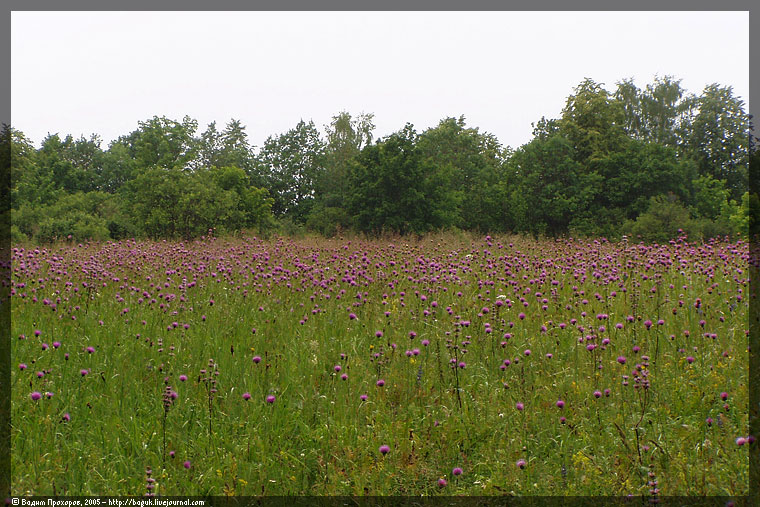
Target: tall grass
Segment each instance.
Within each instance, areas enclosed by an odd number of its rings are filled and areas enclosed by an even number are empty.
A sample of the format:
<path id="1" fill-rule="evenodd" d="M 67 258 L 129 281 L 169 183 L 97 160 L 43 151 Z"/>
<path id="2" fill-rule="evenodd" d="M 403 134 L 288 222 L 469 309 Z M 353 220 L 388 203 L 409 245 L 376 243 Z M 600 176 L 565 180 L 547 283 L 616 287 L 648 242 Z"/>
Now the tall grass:
<path id="1" fill-rule="evenodd" d="M 12 338 L 12 494 L 145 494 L 147 468 L 154 494 L 270 495 L 452 495 L 742 495 L 748 492 L 750 442 L 737 446 L 737 437 L 748 437 L 747 243 L 690 244 L 683 238 L 660 247 L 602 241 L 535 241 L 518 237 L 436 236 L 416 239 L 365 240 L 215 239 L 184 243 L 127 241 L 16 248 L 13 255 Z"/>

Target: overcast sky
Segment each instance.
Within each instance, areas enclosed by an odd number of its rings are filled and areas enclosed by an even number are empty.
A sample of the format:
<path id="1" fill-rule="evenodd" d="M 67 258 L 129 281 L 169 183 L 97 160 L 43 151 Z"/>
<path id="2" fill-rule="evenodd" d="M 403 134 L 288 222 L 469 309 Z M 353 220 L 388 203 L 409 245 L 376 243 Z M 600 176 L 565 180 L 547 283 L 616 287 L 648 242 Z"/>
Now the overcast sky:
<path id="1" fill-rule="evenodd" d="M 411 122 L 419 133 L 445 117 L 465 115 L 468 125 L 496 135 L 502 144 L 517 147 L 531 139 L 531 121 L 557 117 L 573 88 L 587 76 L 613 90 L 617 81 L 631 76 L 641 89 L 657 75 L 681 78 L 684 89 L 699 94 L 706 84 L 730 85 L 748 105 L 749 97 L 749 12 L 12 12 L 12 123 L 37 145 L 49 133 L 80 135 L 100 134 L 104 149 L 110 141 L 137 128 L 137 122 L 157 115 L 179 120 L 186 115 L 198 120 L 200 132 L 213 120 L 221 127 L 232 118 L 243 121 L 252 144 L 260 147 L 269 135 L 285 132 L 304 118 L 323 128 L 339 111 L 375 113 L 376 137 L 386 136 Z"/>

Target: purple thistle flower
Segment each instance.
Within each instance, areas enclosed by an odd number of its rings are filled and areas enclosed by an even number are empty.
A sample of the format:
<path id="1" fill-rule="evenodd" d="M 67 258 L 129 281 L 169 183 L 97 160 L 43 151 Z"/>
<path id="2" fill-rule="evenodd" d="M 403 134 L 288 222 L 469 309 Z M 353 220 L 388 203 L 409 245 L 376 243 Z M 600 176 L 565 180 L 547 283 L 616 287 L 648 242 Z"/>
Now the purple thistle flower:
<path id="1" fill-rule="evenodd" d="M 339 365 L 335 365 L 334 368 L 334 370 L 336 373 L 341 371 L 342 367 Z"/>
<path id="2" fill-rule="evenodd" d="M 744 437 L 738 437 L 735 442 L 737 446 L 743 446 L 746 442 L 746 438 Z"/>
<path id="3" fill-rule="evenodd" d="M 191 467 L 191 462 L 188 460 L 183 463 L 184 468 L 186 469 L 190 469 Z"/>
<path id="4" fill-rule="evenodd" d="M 83 370 L 80 370 L 80 375 L 83 377 L 89 374 L 89 371 L 85 369 L 81 369 Z"/>
<path id="5" fill-rule="evenodd" d="M 276 398 L 274 395 L 268 395 L 266 398 L 266 402 L 270 404 L 272 404 L 275 402 Z"/>
<path id="6" fill-rule="evenodd" d="M 19 367 L 19 369 L 23 371 L 24 370 L 28 367 L 27 366 L 25 363 L 20 363 L 18 367 Z"/>
<path id="7" fill-rule="evenodd" d="M 390 452 L 390 447 L 387 445 L 381 445 L 378 450 L 383 455 L 384 455 Z"/>
<path id="8" fill-rule="evenodd" d="M 565 402 L 561 399 L 556 402 L 556 406 L 561 409 L 565 406 Z"/>
<path id="9" fill-rule="evenodd" d="M 376 331 L 375 336 L 378 338 L 382 337 L 383 335 L 382 331 L 378 331 L 380 330 Z"/>
<path id="10" fill-rule="evenodd" d="M 376 383 L 377 386 L 379 387 L 383 387 L 385 385 L 385 381 L 383 379 L 379 379 Z"/>
<path id="11" fill-rule="evenodd" d="M 345 381 L 349 377 L 345 373 L 341 375 L 341 380 Z"/>
<path id="12" fill-rule="evenodd" d="M 368 398 L 369 397 L 365 394 L 361 394 L 363 395 L 360 395 L 360 400 L 362 401 L 366 401 Z"/>
<path id="13" fill-rule="evenodd" d="M 44 350 L 47 350 L 49 347 L 47 343 L 42 343 L 41 347 L 43 351 Z"/>
<path id="14" fill-rule="evenodd" d="M 251 398 L 251 397 L 250 393 L 246 392 L 244 394 L 243 392 L 242 398 L 246 401 L 250 400 Z"/>
<path id="15" fill-rule="evenodd" d="M 422 345 L 427 347 L 429 344 L 430 343 L 429 340 L 425 339 L 423 339 L 421 343 L 422 343 Z"/>
<path id="16" fill-rule="evenodd" d="M 524 469 L 526 465 L 526 464 L 525 460 L 521 459 L 516 462 L 516 466 L 521 469 Z"/>
<path id="17" fill-rule="evenodd" d="M 447 486 L 447 482 L 445 479 L 441 478 L 437 480 L 437 483 L 439 488 L 443 488 Z"/>
<path id="18" fill-rule="evenodd" d="M 256 364 L 260 363 L 262 359 L 260 356 L 254 356 L 252 359 L 252 361 Z"/>
<path id="19" fill-rule="evenodd" d="M 617 362 L 621 364 L 621 365 L 625 364 L 627 360 L 626 359 L 624 356 L 620 356 L 617 358 Z"/>
<path id="20" fill-rule="evenodd" d="M 37 401 L 41 399 L 42 398 L 42 394 L 39 392 L 35 391 L 31 393 L 30 396 L 33 401 Z"/>
<path id="21" fill-rule="evenodd" d="M 690 364 L 692 364 L 695 360 L 696 359 L 692 356 L 688 356 L 686 359 L 686 361 Z"/>
<path id="22" fill-rule="evenodd" d="M 462 475 L 463 471 L 461 468 L 457 467 L 455 467 L 452 471 L 452 475 L 457 476 Z"/>
<path id="23" fill-rule="evenodd" d="M 517 402 L 516 405 L 516 409 L 520 411 L 524 410 L 524 404 L 520 402 Z"/>
<path id="24" fill-rule="evenodd" d="M 185 375 L 183 374 L 179 376 L 179 380 L 183 382 L 187 381 L 187 378 L 189 378 Z"/>
<path id="25" fill-rule="evenodd" d="M 600 398 L 602 396 L 602 392 L 598 390 L 597 390 L 593 392 L 595 398 Z"/>
<path id="26" fill-rule="evenodd" d="M 69 413 L 64 413 L 62 417 L 62 420 L 65 422 L 69 422 L 71 419 L 71 417 Z"/>
<path id="27" fill-rule="evenodd" d="M 59 341 L 55 341 L 54 343 L 53 341 L 53 347 L 57 349 L 58 348 L 62 345 L 61 344 Z"/>

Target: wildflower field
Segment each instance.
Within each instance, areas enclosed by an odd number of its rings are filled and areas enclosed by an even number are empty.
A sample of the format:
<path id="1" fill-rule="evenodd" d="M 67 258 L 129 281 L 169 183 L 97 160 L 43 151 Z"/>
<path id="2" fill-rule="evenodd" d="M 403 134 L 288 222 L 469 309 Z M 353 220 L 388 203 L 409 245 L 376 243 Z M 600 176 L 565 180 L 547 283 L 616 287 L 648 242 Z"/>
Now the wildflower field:
<path id="1" fill-rule="evenodd" d="M 691 243 L 684 237 L 661 246 L 588 240 L 534 240 L 521 237 L 475 237 L 440 234 L 419 239 L 371 240 L 353 239 L 205 238 L 191 242 L 112 241 L 12 248 L 12 494 L 17 495 L 421 495 L 747 495 L 749 490 L 749 448 L 758 445 L 748 431 L 748 245 L 742 241 Z"/>

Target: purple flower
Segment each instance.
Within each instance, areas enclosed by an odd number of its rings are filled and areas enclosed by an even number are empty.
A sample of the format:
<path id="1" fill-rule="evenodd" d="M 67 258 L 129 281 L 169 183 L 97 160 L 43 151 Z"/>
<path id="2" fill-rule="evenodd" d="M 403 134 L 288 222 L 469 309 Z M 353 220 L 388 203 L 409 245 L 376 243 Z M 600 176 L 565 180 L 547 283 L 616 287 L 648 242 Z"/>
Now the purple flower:
<path id="1" fill-rule="evenodd" d="M 524 410 L 524 404 L 520 402 L 517 402 L 516 405 L 517 410 L 521 411 Z"/>
<path id="2" fill-rule="evenodd" d="M 452 475 L 457 476 L 461 475 L 463 472 L 462 468 L 456 467 L 452 470 Z"/>
<path id="3" fill-rule="evenodd" d="M 41 399 L 42 398 L 42 394 L 39 392 L 35 391 L 31 393 L 30 396 L 33 401 L 37 401 Z"/>
<path id="4" fill-rule="evenodd" d="M 686 361 L 690 364 L 694 362 L 695 360 L 695 358 L 691 356 L 688 356 L 686 359 Z"/>
<path id="5" fill-rule="evenodd" d="M 390 452 L 390 447 L 387 445 L 381 445 L 378 450 L 379 450 L 380 453 L 384 455 Z"/>
<path id="6" fill-rule="evenodd" d="M 565 402 L 561 399 L 556 402 L 556 406 L 561 409 L 565 406 Z"/>
<path id="7" fill-rule="evenodd" d="M 382 379 L 381 379 L 377 381 L 376 384 L 379 387 L 383 387 L 385 385 L 385 381 Z"/>
<path id="8" fill-rule="evenodd" d="M 191 462 L 188 460 L 183 463 L 184 468 L 189 469 L 191 468 Z"/>
<path id="9" fill-rule="evenodd" d="M 443 488 L 447 486 L 447 482 L 445 479 L 441 478 L 437 480 L 437 483 L 439 488 Z"/>
<path id="10" fill-rule="evenodd" d="M 20 363 L 18 367 L 19 367 L 19 369 L 23 371 L 24 370 L 28 367 L 27 366 L 25 363 Z"/>
<path id="11" fill-rule="evenodd" d="M 345 373 L 341 375 L 341 380 L 345 381 L 349 377 Z"/>
<path id="12" fill-rule="evenodd" d="M 62 417 L 62 420 L 65 422 L 69 422 L 71 419 L 71 417 L 69 413 L 64 413 Z"/>
<path id="13" fill-rule="evenodd" d="M 378 331 L 380 330 L 376 331 L 375 336 L 378 338 L 382 337 L 383 335 L 382 331 Z"/>
<path id="14" fill-rule="evenodd" d="M 738 437 L 735 442 L 737 446 L 743 446 L 746 442 L 746 438 L 744 437 Z"/>
<path id="15" fill-rule="evenodd" d="M 430 340 L 424 339 L 423 338 L 422 342 L 421 342 L 423 346 L 428 346 L 430 342 L 428 341 Z"/>
<path id="16" fill-rule="evenodd" d="M 183 382 L 185 382 L 186 381 L 188 377 L 185 375 L 183 374 L 179 376 L 179 380 Z"/>
<path id="17" fill-rule="evenodd" d="M 524 352 L 525 357 L 526 356 L 530 356 L 531 355 L 531 351 L 530 349 L 526 349 Z"/>
<path id="18" fill-rule="evenodd" d="M 595 398 L 600 398 L 602 396 L 602 392 L 598 390 L 597 390 L 593 393 Z"/>
<path id="19" fill-rule="evenodd" d="M 356 314 L 352 313 L 350 313 L 349 316 L 350 320 L 352 320 L 357 319 L 357 318 Z"/>
<path id="20" fill-rule="evenodd" d="M 365 394 L 363 394 L 360 396 L 360 400 L 362 401 L 366 401 L 368 398 L 369 397 Z"/>
<path id="21" fill-rule="evenodd" d="M 334 370 L 336 373 L 341 371 L 342 367 L 339 365 L 335 365 L 334 368 Z"/>
<path id="22" fill-rule="evenodd" d="M 458 365 L 460 369 L 464 369 L 466 366 L 466 364 L 463 360 L 461 363 L 460 361 Z"/>
<path id="23" fill-rule="evenodd" d="M 43 351 L 44 350 L 47 350 L 49 347 L 47 343 L 42 343 L 41 347 Z"/>
<path id="24" fill-rule="evenodd" d="M 58 348 L 62 345 L 61 344 L 59 341 L 55 341 L 54 343 L 53 341 L 53 347 L 57 349 Z"/>
<path id="25" fill-rule="evenodd" d="M 260 356 L 254 356 L 252 359 L 252 361 L 256 364 L 260 363 L 262 359 L 261 358 Z"/>
<path id="26" fill-rule="evenodd" d="M 85 369 L 81 369 L 83 370 L 80 370 L 80 375 L 83 377 L 87 375 L 88 375 L 89 371 Z"/>
<path id="27" fill-rule="evenodd" d="M 619 356 L 616 361 L 622 365 L 626 363 L 626 358 L 623 356 Z"/>
<path id="28" fill-rule="evenodd" d="M 521 469 L 524 469 L 526 465 L 526 464 L 525 460 L 521 459 L 516 462 L 516 466 Z"/>
<path id="29" fill-rule="evenodd" d="M 270 404 L 272 404 L 275 402 L 276 398 L 274 395 L 268 395 L 266 398 L 266 402 Z"/>
<path id="30" fill-rule="evenodd" d="M 728 393 L 726 392 L 721 392 L 720 394 L 720 398 L 725 401 L 728 397 Z"/>
<path id="31" fill-rule="evenodd" d="M 251 397 L 250 393 L 246 392 L 242 394 L 242 396 L 245 401 L 247 401 L 251 399 Z"/>

